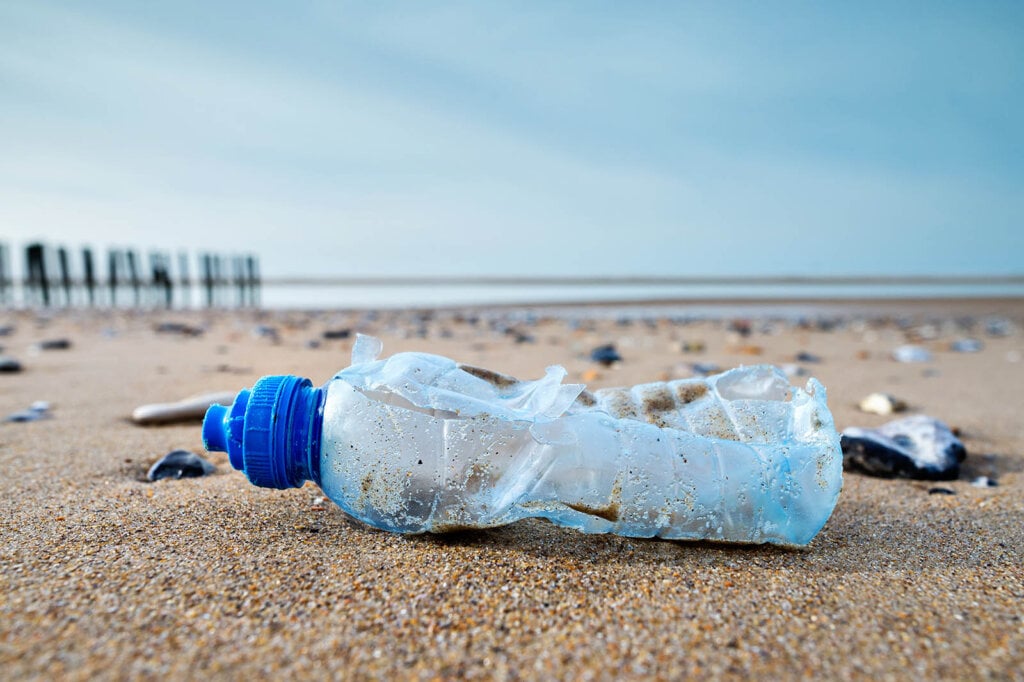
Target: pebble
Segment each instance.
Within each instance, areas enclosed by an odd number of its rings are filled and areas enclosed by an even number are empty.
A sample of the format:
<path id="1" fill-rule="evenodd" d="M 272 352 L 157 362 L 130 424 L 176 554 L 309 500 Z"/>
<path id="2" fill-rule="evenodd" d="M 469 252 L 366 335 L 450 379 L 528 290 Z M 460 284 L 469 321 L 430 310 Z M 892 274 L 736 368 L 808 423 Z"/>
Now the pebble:
<path id="1" fill-rule="evenodd" d="M 17 373 L 22 371 L 23 367 L 19 361 L 9 356 L 0 356 L 0 373 Z"/>
<path id="2" fill-rule="evenodd" d="M 195 337 L 203 334 L 203 329 L 183 323 L 177 322 L 164 322 L 158 324 L 154 327 L 154 331 L 159 334 L 172 334 L 189 337 Z"/>
<path id="3" fill-rule="evenodd" d="M 801 351 L 796 354 L 795 359 L 797 362 L 812 363 L 820 363 L 822 360 L 821 356 L 816 355 L 806 351 Z"/>
<path id="4" fill-rule="evenodd" d="M 56 339 L 52 339 L 41 341 L 34 345 L 37 350 L 65 350 L 70 349 L 72 344 L 70 340 L 66 338 L 58 338 Z"/>
<path id="5" fill-rule="evenodd" d="M 703 353 L 706 349 L 706 345 L 704 341 L 696 340 L 698 341 L 683 341 L 680 345 L 681 352 L 686 353 Z"/>
<path id="6" fill-rule="evenodd" d="M 902 345 L 893 350 L 892 355 L 893 359 L 899 362 L 906 363 L 928 362 L 932 360 L 932 355 L 930 351 L 922 346 L 912 345 Z"/>
<path id="7" fill-rule="evenodd" d="M 987 335 L 994 337 L 1004 337 L 1010 335 L 1013 330 L 1013 325 L 1008 319 L 1002 318 L 993 318 L 986 321 L 985 327 Z"/>
<path id="8" fill-rule="evenodd" d="M 272 326 L 260 324 L 255 326 L 252 330 L 252 336 L 255 338 L 263 338 L 268 339 L 274 343 L 279 343 L 280 337 L 278 329 Z"/>
<path id="9" fill-rule="evenodd" d="M 325 340 L 342 340 L 350 338 L 351 334 L 352 334 L 351 329 L 344 328 L 325 330 L 322 334 L 322 338 Z"/>
<path id="10" fill-rule="evenodd" d="M 858 406 L 861 411 L 886 416 L 903 411 L 907 408 L 907 404 L 903 401 L 889 394 L 881 393 L 872 393 L 861 400 Z"/>
<path id="11" fill-rule="evenodd" d="M 12 334 L 17 329 L 12 325 L 4 325 L 0 327 L 0 336 L 8 336 Z"/>
<path id="12" fill-rule="evenodd" d="M 177 402 L 142 405 L 136 408 L 132 414 L 132 419 L 136 424 L 145 425 L 164 424 L 189 421 L 201 421 L 209 407 L 214 404 L 232 405 L 236 396 L 236 392 L 217 392 L 190 397 Z"/>
<path id="13" fill-rule="evenodd" d="M 984 349 L 984 345 L 980 340 L 971 338 L 965 338 L 954 341 L 950 344 L 950 350 L 954 352 L 967 353 L 976 353 Z"/>
<path id="14" fill-rule="evenodd" d="M 946 424 L 934 418 L 924 415 L 915 415 L 890 422 L 877 429 L 850 427 L 841 433 L 841 445 L 844 457 L 844 468 L 880 477 L 903 477 L 928 480 L 951 480 L 958 477 L 960 464 L 966 457 L 966 451 L 963 445 Z"/>
<path id="15" fill-rule="evenodd" d="M 12 413 L 6 417 L 5 421 L 18 423 L 31 422 L 47 418 L 49 417 L 50 403 L 46 401 L 35 401 L 30 405 L 28 409 L 19 411 Z"/>
<path id="16" fill-rule="evenodd" d="M 944 495 L 956 495 L 955 491 L 949 488 L 943 487 L 933 487 L 928 490 L 929 495 L 939 494 Z"/>
<path id="17" fill-rule="evenodd" d="M 167 478 L 177 479 L 199 477 L 211 474 L 216 471 L 216 467 L 206 460 L 192 452 L 178 449 L 169 453 L 154 464 L 147 472 L 147 480 L 156 481 Z"/>
<path id="18" fill-rule="evenodd" d="M 696 374 L 700 376 L 705 376 L 719 372 L 721 368 L 717 364 L 709 362 L 697 362 L 690 365 L 691 370 Z"/>
<path id="19" fill-rule="evenodd" d="M 590 359 L 595 362 L 607 367 L 617 362 L 621 362 L 622 358 L 613 344 L 607 344 L 594 348 L 590 353 Z"/>
<path id="20" fill-rule="evenodd" d="M 978 476 L 971 481 L 971 485 L 975 487 L 987 488 L 988 487 L 994 487 L 998 486 L 998 482 L 994 479 L 987 476 Z"/>

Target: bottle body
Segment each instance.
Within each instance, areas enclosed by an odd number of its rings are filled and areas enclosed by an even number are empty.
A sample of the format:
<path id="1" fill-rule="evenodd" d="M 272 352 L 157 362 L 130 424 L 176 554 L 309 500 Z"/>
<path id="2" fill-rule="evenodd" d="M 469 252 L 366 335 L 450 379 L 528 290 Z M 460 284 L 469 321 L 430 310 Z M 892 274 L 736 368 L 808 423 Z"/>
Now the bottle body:
<path id="1" fill-rule="evenodd" d="M 379 342 L 363 337 L 357 341 L 353 364 L 325 385 L 317 482 L 325 494 L 356 518 L 379 528 L 405 533 L 436 532 L 503 525 L 527 517 L 539 517 L 586 532 L 634 536 L 805 545 L 831 515 L 841 487 L 842 455 L 822 387 L 811 379 L 806 390 L 791 388 L 781 371 L 767 367 L 742 368 L 713 377 L 588 393 L 579 385 L 563 385 L 564 369 L 551 367 L 544 379 L 525 383 L 429 354 L 405 353 L 378 361 Z"/>

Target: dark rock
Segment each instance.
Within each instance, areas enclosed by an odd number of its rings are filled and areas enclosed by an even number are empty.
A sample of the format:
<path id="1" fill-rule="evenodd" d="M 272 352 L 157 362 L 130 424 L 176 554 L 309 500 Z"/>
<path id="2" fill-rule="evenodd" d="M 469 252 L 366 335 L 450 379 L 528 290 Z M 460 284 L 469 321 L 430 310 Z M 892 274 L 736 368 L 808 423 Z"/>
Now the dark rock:
<path id="1" fill-rule="evenodd" d="M 306 340 L 305 347 L 309 349 L 316 349 L 320 348 L 321 344 L 319 340 L 315 339 Z"/>
<path id="2" fill-rule="evenodd" d="M 939 494 L 944 495 L 956 495 L 955 491 L 949 488 L 943 487 L 933 487 L 928 490 L 929 495 Z"/>
<path id="3" fill-rule="evenodd" d="M 167 478 L 177 479 L 204 476 L 216 472 L 216 467 L 194 453 L 184 450 L 174 450 L 155 463 L 147 473 L 148 480 L 155 481 Z"/>
<path id="4" fill-rule="evenodd" d="M 203 334 L 203 329 L 183 323 L 177 322 L 164 322 L 154 326 L 154 331 L 159 334 L 167 334 L 178 335 L 188 337 L 195 337 Z"/>
<path id="5" fill-rule="evenodd" d="M 707 376 L 720 371 L 720 368 L 717 364 L 709 362 L 698 362 L 690 365 L 692 371 L 699 376 Z"/>
<path id="6" fill-rule="evenodd" d="M 13 325 L 4 325 L 0 327 L 0 336 L 8 336 L 14 333 L 16 329 Z"/>
<path id="7" fill-rule="evenodd" d="M 819 356 L 806 351 L 801 351 L 796 354 L 795 358 L 796 362 L 813 363 L 820 363 L 823 359 Z"/>
<path id="8" fill-rule="evenodd" d="M 613 344 L 606 344 L 593 349 L 590 354 L 590 359 L 595 362 L 607 367 L 617 362 L 621 362 L 622 358 Z"/>
<path id="9" fill-rule="evenodd" d="M 972 486 L 985 488 L 990 487 L 998 487 L 998 482 L 996 479 L 985 476 L 978 476 L 971 481 Z"/>
<path id="10" fill-rule="evenodd" d="M 350 338 L 351 334 L 352 334 L 351 329 L 345 328 L 341 328 L 337 329 L 333 329 L 324 331 L 321 337 L 326 340 L 342 340 Z"/>
<path id="11" fill-rule="evenodd" d="M 23 368 L 20 362 L 11 357 L 5 356 L 0 356 L 0 373 L 14 373 L 21 372 Z"/>
<path id="12" fill-rule="evenodd" d="M 952 480 L 958 477 L 960 464 L 966 457 L 966 450 L 947 425 L 936 419 L 923 415 L 916 415 L 890 422 L 877 429 L 850 427 L 842 432 L 841 445 L 844 456 L 844 468 L 880 477 L 902 477 L 927 480 Z"/>
<path id="13" fill-rule="evenodd" d="M 71 345 L 72 345 L 70 340 L 65 338 L 60 338 L 56 339 L 51 339 L 42 341 L 36 344 L 36 347 L 40 350 L 65 350 L 70 349 Z"/>

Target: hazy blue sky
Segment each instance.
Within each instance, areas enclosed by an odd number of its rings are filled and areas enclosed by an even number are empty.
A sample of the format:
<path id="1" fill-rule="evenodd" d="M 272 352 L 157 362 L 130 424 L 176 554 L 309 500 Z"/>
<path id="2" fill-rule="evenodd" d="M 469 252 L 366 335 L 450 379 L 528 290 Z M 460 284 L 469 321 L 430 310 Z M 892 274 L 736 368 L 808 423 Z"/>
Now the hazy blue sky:
<path id="1" fill-rule="evenodd" d="M 465 3 L 51 2 L 0 0 L 0 236 L 20 244 L 36 236 L 73 245 L 238 248 L 260 252 L 268 274 L 740 274 L 1007 273 L 1024 269 L 1024 2 L 672 3 L 609 2 Z"/>

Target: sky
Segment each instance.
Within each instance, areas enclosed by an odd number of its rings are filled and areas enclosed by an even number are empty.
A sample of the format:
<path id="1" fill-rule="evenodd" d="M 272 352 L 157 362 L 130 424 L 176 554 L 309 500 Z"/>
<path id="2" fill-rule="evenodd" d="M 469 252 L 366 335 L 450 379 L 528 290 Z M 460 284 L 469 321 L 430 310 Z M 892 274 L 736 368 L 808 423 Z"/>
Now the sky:
<path id="1" fill-rule="evenodd" d="M 776 3 L 691 2 L 177 2 L 0 0 L 0 239 L 18 245 L 40 238 L 56 245 L 257 252 L 266 275 L 919 275 L 1021 274 L 1024 259 L 1024 2 Z"/>

